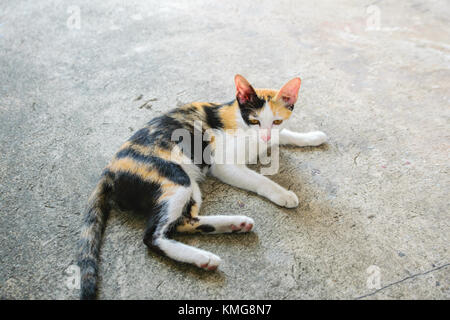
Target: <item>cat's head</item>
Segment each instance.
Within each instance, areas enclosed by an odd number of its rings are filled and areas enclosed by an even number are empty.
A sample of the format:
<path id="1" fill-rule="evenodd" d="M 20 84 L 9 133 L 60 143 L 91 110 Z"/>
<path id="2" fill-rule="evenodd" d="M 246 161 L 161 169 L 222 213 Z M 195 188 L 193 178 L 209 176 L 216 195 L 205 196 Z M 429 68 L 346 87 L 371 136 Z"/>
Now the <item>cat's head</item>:
<path id="1" fill-rule="evenodd" d="M 291 115 L 296 101 L 297 101 L 301 80 L 300 78 L 295 78 L 287 82 L 280 90 L 264 89 L 254 89 L 244 77 L 239 74 L 235 76 L 236 93 L 236 97 L 242 117 L 247 127 L 258 130 L 262 139 L 267 143 L 271 138 L 271 130 L 280 130 Z"/>

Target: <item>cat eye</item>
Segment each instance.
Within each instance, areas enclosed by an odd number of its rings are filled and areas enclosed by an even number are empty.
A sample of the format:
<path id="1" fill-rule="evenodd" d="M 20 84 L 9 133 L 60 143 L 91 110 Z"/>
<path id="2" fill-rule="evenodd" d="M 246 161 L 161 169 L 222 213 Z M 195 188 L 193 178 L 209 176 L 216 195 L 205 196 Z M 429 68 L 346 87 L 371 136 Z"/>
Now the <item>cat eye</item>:
<path id="1" fill-rule="evenodd" d="M 258 120 L 254 119 L 249 119 L 249 123 L 253 125 L 259 125 L 260 123 Z"/>
<path id="2" fill-rule="evenodd" d="M 282 120 L 274 120 L 273 123 L 275 125 L 279 125 L 284 121 Z"/>

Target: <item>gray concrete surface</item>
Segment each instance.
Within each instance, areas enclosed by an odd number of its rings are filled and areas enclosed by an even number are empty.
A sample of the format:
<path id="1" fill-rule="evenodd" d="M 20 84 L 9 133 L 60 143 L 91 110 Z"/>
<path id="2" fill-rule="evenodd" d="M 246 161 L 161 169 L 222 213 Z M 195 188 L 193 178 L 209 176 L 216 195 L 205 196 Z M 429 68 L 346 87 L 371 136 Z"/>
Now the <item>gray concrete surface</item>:
<path id="1" fill-rule="evenodd" d="M 303 78 L 300 98 L 289 127 L 300 131 L 323 130 L 331 138 L 326 146 L 315 148 L 281 150 L 282 171 L 272 179 L 298 193 L 301 204 L 296 210 L 282 209 L 259 197 L 209 179 L 203 184 L 204 198 L 203 214 L 244 214 L 256 219 L 256 232 L 247 235 L 177 236 L 180 240 L 216 253 L 225 261 L 217 273 L 206 272 L 174 262 L 148 251 L 142 242 L 143 221 L 113 213 L 108 223 L 102 254 L 100 298 L 107 299 L 211 299 L 215 298 L 332 299 L 450 299 L 449 198 L 450 4 L 446 1 L 375 1 L 375 12 L 370 1 L 308 2 L 286 1 L 204 1 L 171 1 L 163 4 L 158 1 L 32 1 L 2 0 L 0 6 L 0 298 L 14 299 L 76 299 L 79 291 L 67 288 L 65 270 L 73 263 L 83 207 L 101 171 L 122 142 L 149 119 L 181 103 L 198 100 L 225 102 L 234 96 L 233 77 L 236 72 L 244 75 L 258 87 L 278 87 L 295 75 Z M 376 277 L 369 267 L 378 266 L 381 289 L 366 285 L 369 276 Z M 69 27 L 73 6 L 80 7 L 80 29 Z M 149 99 L 157 99 L 145 107 L 139 108 Z M 379 30 L 365 30 L 368 24 Z M 378 11 L 381 24 L 375 24 Z"/>

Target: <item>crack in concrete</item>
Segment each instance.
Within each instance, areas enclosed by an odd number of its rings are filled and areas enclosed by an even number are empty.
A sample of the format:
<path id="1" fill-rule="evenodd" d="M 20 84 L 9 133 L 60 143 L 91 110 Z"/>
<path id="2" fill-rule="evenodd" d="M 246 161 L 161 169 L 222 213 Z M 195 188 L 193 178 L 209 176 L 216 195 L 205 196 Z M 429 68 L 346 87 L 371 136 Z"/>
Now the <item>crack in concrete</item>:
<path id="1" fill-rule="evenodd" d="M 403 282 L 410 279 L 416 278 L 416 277 L 425 275 L 444 268 L 450 266 L 450 263 L 448 263 L 430 270 L 422 273 L 418 273 L 407 277 L 398 281 L 394 282 L 382 287 L 382 288 L 376 290 L 371 293 L 357 297 L 354 299 L 358 300 L 374 295 L 379 292 L 387 288 L 392 286 Z"/>

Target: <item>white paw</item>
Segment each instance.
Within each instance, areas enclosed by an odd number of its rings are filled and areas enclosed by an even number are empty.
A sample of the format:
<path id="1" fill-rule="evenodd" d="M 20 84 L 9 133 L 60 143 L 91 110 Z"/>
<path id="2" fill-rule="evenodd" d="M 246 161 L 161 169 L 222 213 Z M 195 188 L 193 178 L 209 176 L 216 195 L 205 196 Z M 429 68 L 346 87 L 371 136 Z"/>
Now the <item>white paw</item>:
<path id="1" fill-rule="evenodd" d="M 293 208 L 298 206 L 299 202 L 298 198 L 294 192 L 286 190 L 283 190 L 283 192 L 280 192 L 271 196 L 269 199 L 275 203 L 280 206 L 289 208 Z"/>
<path id="2" fill-rule="evenodd" d="M 244 232 L 248 232 L 253 229 L 254 224 L 255 224 L 253 219 L 245 216 L 237 216 L 233 218 L 233 220 L 229 226 L 232 232 L 240 232 L 238 233 Z"/>
<path id="3" fill-rule="evenodd" d="M 195 261 L 194 264 L 198 267 L 207 270 L 211 271 L 216 270 L 220 263 L 221 263 L 221 259 L 218 256 L 206 251 L 202 251 L 198 256 Z"/>
<path id="4" fill-rule="evenodd" d="M 316 131 L 312 132 L 309 132 L 307 135 L 307 139 L 309 147 L 310 146 L 318 146 L 322 144 L 327 141 L 327 137 L 326 134 L 320 131 Z"/>

